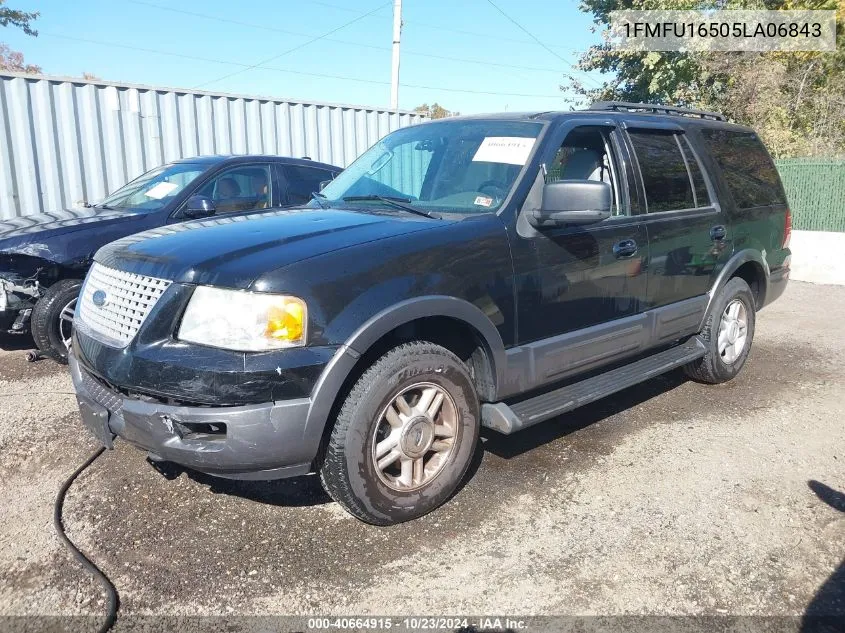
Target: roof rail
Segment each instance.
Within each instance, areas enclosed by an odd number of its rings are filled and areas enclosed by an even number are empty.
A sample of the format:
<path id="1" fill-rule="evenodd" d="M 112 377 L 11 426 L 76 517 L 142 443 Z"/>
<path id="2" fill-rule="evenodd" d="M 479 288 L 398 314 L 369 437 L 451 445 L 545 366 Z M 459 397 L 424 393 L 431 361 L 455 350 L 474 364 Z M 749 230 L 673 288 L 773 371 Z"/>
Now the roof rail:
<path id="1" fill-rule="evenodd" d="M 726 117 L 719 113 L 657 104 L 625 102 L 617 101 L 598 101 L 590 105 L 589 110 L 604 110 L 638 112 L 643 112 L 658 114 L 689 116 L 695 116 L 704 119 L 710 119 L 720 121 L 727 121 Z"/>

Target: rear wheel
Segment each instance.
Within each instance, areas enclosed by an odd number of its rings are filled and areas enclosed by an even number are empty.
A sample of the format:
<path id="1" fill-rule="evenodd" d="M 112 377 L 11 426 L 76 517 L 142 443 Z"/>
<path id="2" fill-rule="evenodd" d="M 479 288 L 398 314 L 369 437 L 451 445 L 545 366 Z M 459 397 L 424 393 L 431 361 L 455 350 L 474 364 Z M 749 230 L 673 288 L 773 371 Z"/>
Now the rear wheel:
<path id="1" fill-rule="evenodd" d="M 32 335 L 37 347 L 46 355 L 61 363 L 66 363 L 71 339 L 73 321 L 77 300 L 82 283 L 80 280 L 67 279 L 50 286 L 34 307 L 31 319 L 31 325 Z"/>
<path id="2" fill-rule="evenodd" d="M 754 334 L 756 317 L 754 296 L 746 282 L 738 276 L 728 281 L 716 298 L 702 334 L 707 350 L 705 356 L 685 366 L 685 372 L 692 378 L 700 382 L 715 384 L 726 382 L 734 378 L 742 368 L 749 354 Z"/>
<path id="3" fill-rule="evenodd" d="M 479 431 L 479 409 L 478 398 L 466 367 L 454 354 L 442 347 L 424 342 L 414 342 L 394 348 L 373 364 L 356 383 L 343 403 L 329 438 L 324 458 L 319 470 L 323 485 L 330 496 L 357 518 L 372 524 L 389 525 L 419 517 L 437 508 L 454 493 L 464 477 L 477 444 Z"/>

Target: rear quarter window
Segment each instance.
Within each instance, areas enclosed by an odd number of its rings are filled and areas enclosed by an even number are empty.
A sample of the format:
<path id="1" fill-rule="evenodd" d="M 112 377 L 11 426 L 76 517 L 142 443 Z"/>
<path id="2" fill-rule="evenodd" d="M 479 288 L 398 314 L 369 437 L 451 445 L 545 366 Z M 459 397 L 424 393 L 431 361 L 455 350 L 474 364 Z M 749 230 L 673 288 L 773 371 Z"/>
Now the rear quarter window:
<path id="1" fill-rule="evenodd" d="M 782 185 L 775 166 L 759 137 L 753 132 L 713 129 L 706 129 L 701 131 L 705 144 L 717 163 L 738 208 L 745 209 L 764 206 L 785 204 L 786 200 Z"/>

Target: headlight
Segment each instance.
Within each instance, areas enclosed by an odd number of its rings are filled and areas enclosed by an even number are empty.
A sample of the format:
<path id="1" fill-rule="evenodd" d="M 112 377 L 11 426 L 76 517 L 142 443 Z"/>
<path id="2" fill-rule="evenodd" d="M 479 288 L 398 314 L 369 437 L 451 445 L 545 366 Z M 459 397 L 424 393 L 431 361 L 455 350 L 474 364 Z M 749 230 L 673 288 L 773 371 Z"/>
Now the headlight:
<path id="1" fill-rule="evenodd" d="M 180 340 L 239 351 L 261 351 L 301 346 L 305 344 L 306 337 L 307 315 L 306 304 L 299 298 L 283 295 L 227 290 L 204 286 L 200 286 L 195 289 L 184 314 L 177 336 Z"/>

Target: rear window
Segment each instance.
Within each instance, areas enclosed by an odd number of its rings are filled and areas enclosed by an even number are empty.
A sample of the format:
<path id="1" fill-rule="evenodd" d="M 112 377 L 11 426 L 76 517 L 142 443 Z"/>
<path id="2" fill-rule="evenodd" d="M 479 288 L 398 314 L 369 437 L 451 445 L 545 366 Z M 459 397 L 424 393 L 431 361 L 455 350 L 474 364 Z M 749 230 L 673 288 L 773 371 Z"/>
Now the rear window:
<path id="1" fill-rule="evenodd" d="M 755 133 L 713 129 L 706 129 L 701 132 L 707 146 L 720 168 L 723 176 L 738 208 L 742 209 L 781 204 L 785 204 L 785 196 L 776 168 L 762 143 Z"/>

